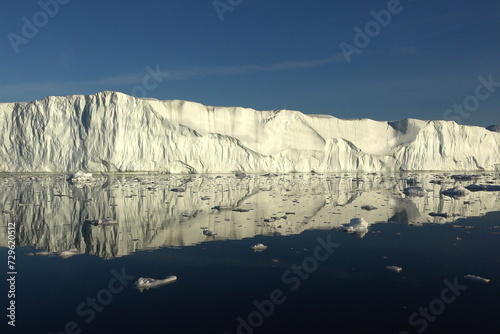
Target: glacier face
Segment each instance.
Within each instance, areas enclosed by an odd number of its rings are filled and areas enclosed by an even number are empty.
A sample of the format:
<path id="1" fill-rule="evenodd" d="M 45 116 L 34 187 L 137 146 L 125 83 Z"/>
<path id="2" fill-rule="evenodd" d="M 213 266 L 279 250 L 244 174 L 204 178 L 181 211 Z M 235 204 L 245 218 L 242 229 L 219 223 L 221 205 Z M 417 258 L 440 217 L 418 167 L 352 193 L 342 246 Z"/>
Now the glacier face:
<path id="1" fill-rule="evenodd" d="M 378 171 L 485 170 L 489 171 L 500 170 L 500 134 L 480 127 L 459 125 L 451 121 L 427 121 L 412 119 L 384 122 L 367 119 L 346 120 L 324 115 L 308 115 L 292 110 L 262 111 L 237 107 L 212 107 L 192 102 L 173 100 L 139 99 L 121 93 L 105 91 L 94 95 L 76 95 L 64 97 L 51 97 L 27 103 L 0 103 L 0 172 L 72 172 L 80 170 L 92 172 L 109 171 L 183 173 L 227 173 L 236 171 L 255 172 L 299 172 Z"/>

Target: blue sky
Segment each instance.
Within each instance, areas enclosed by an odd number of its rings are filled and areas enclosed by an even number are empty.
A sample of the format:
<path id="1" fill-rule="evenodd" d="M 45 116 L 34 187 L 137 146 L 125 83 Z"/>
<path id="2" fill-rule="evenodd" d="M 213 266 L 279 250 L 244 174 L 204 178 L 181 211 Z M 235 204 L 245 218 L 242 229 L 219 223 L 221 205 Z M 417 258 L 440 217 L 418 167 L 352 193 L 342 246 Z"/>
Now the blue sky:
<path id="1" fill-rule="evenodd" d="M 0 23 L 0 102 L 30 101 L 52 95 L 91 94 L 104 90 L 112 90 L 162 99 L 181 99 L 219 106 L 243 106 L 262 110 L 293 109 L 312 114 L 319 113 L 344 118 L 371 118 L 379 120 L 391 120 L 408 118 L 457 120 L 461 123 L 484 126 L 500 123 L 500 4 L 494 0 L 483 1 L 445 0 L 440 1 L 408 0 L 365 0 L 308 1 L 220 0 L 229 10 L 217 13 L 212 0 L 161 1 L 93 0 L 41 0 L 48 4 L 59 1 L 57 12 L 47 16 L 38 0 L 4 2 Z M 366 27 L 371 28 L 368 46 L 355 42 L 355 26 L 366 34 Z M 371 12 L 387 11 L 390 6 L 390 22 L 377 23 Z M 348 62 L 340 46 L 342 42 L 357 48 L 358 52 L 350 54 Z M 158 81 L 148 76 L 153 69 L 161 72 Z M 36 34 L 24 27 L 27 23 L 35 25 Z M 56 11 L 52 4 L 48 10 Z"/>

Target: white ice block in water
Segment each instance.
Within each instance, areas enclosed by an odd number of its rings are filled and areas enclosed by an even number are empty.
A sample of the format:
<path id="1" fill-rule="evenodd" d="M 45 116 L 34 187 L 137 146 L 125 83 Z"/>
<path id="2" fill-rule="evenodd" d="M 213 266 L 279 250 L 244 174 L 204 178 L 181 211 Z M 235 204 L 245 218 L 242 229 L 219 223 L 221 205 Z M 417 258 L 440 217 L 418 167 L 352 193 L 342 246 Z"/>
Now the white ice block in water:
<path id="1" fill-rule="evenodd" d="M 453 197 L 460 197 L 465 196 L 468 194 L 468 190 L 462 186 L 460 185 L 455 186 L 455 187 L 442 191 L 442 194 Z"/>
<path id="2" fill-rule="evenodd" d="M 401 272 L 403 269 L 400 267 L 393 265 L 391 266 L 390 266 L 385 267 L 389 270 L 397 272 Z"/>
<path id="3" fill-rule="evenodd" d="M 94 179 L 91 173 L 87 173 L 80 171 L 78 171 L 69 178 L 70 181 L 73 182 L 89 182 L 94 180 Z"/>
<path id="4" fill-rule="evenodd" d="M 268 247 L 261 243 L 260 243 L 258 244 L 257 244 L 251 247 L 252 250 L 255 251 L 262 251 L 267 249 Z"/>
<path id="5" fill-rule="evenodd" d="M 343 226 L 339 229 L 349 233 L 354 233 L 362 237 L 367 233 L 368 233 L 368 228 L 369 224 L 362 218 L 352 218 L 348 224 L 343 224 Z"/>
<path id="6" fill-rule="evenodd" d="M 468 274 L 469 275 L 465 275 L 464 277 L 469 280 L 482 283 L 489 283 L 490 281 L 490 279 L 488 279 L 474 275 Z"/>
<path id="7" fill-rule="evenodd" d="M 155 288 L 171 283 L 175 282 L 177 280 L 177 276 L 173 275 L 172 275 L 170 276 L 169 276 L 164 279 L 157 279 L 140 277 L 135 283 L 135 286 L 141 291 L 145 289 Z"/>
<path id="8" fill-rule="evenodd" d="M 403 190 L 403 193 L 407 196 L 414 196 L 423 197 L 427 194 L 428 190 L 422 187 L 408 187 Z"/>

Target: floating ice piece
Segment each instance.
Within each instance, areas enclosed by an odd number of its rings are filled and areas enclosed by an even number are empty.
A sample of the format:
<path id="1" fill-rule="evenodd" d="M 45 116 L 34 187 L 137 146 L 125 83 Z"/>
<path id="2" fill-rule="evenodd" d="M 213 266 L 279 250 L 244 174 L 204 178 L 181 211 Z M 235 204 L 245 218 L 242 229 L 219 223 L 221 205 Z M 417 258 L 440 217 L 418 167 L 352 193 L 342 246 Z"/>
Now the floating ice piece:
<path id="1" fill-rule="evenodd" d="M 204 230 L 203 231 L 203 235 L 208 236 L 214 236 L 218 233 L 214 233 L 213 231 L 206 229 Z"/>
<path id="2" fill-rule="evenodd" d="M 146 290 L 152 288 L 157 288 L 164 285 L 175 282 L 177 280 L 177 276 L 173 275 L 169 276 L 164 279 L 160 279 L 146 278 L 141 277 L 135 282 L 135 286 L 142 292 L 142 290 Z"/>
<path id="3" fill-rule="evenodd" d="M 73 256 L 78 254 L 79 253 L 75 250 L 65 250 L 67 251 L 63 251 L 56 253 L 59 257 L 65 259 Z"/>
<path id="4" fill-rule="evenodd" d="M 449 218 L 452 217 L 457 217 L 461 216 L 461 214 L 455 213 L 440 213 L 432 212 L 428 214 L 430 215 L 428 216 L 437 217 Z"/>
<path id="5" fill-rule="evenodd" d="M 422 187 L 408 187 L 403 190 L 403 193 L 407 196 L 414 196 L 423 197 L 427 194 L 428 190 Z"/>
<path id="6" fill-rule="evenodd" d="M 38 252 L 34 253 L 34 255 L 39 256 L 45 256 L 56 255 L 57 253 L 45 251 L 40 251 L 42 252 Z"/>
<path id="7" fill-rule="evenodd" d="M 442 194 L 447 196 L 454 197 L 454 198 L 459 197 L 466 196 L 468 192 L 467 189 L 460 185 L 458 185 L 454 187 L 453 188 L 442 191 Z"/>
<path id="8" fill-rule="evenodd" d="M 255 251 L 260 251 L 258 252 L 266 250 L 268 247 L 261 243 L 260 243 L 258 244 L 257 244 L 251 247 L 252 250 Z"/>
<path id="9" fill-rule="evenodd" d="M 212 207 L 212 209 L 215 209 L 219 211 L 225 211 L 232 210 L 233 208 L 232 206 L 226 205 L 220 205 Z"/>
<path id="10" fill-rule="evenodd" d="M 340 229 L 346 232 L 351 233 L 355 233 L 362 237 L 368 232 L 368 228 L 369 224 L 362 218 L 352 218 L 348 224 L 343 224 L 343 225 Z"/>
<path id="11" fill-rule="evenodd" d="M 235 173 L 235 177 L 237 178 L 241 178 L 239 179 L 244 178 L 248 176 L 244 173 L 240 171 L 239 171 Z"/>
<path id="12" fill-rule="evenodd" d="M 83 172 L 79 171 L 77 172 L 68 178 L 68 181 L 75 183 L 80 182 L 90 182 L 94 180 L 94 179 L 91 173 L 85 173 Z"/>
<path id="13" fill-rule="evenodd" d="M 474 192 L 479 191 L 500 191 L 500 186 L 498 185 L 481 185 L 473 184 L 466 187 L 465 188 L 470 191 Z"/>
<path id="14" fill-rule="evenodd" d="M 455 180 L 458 181 L 468 181 L 473 179 L 474 178 L 479 178 L 479 175 L 472 175 L 460 174 L 458 175 L 451 175 L 450 177 Z"/>
<path id="15" fill-rule="evenodd" d="M 85 220 L 84 223 L 87 223 L 96 226 L 105 226 L 112 225 L 116 225 L 119 223 L 115 220 L 105 219 L 98 219 L 96 220 Z"/>
<path id="16" fill-rule="evenodd" d="M 232 211 L 239 212 L 248 212 L 251 210 L 249 209 L 235 208 L 237 209 L 232 209 Z"/>
<path id="17" fill-rule="evenodd" d="M 467 274 L 469 275 L 465 275 L 464 277 L 469 280 L 482 283 L 489 283 L 490 281 L 490 279 L 483 278 L 478 276 Z"/>
<path id="18" fill-rule="evenodd" d="M 398 273 L 402 271 L 403 269 L 400 267 L 393 265 L 385 267 L 389 270 L 396 272 L 398 272 Z"/>

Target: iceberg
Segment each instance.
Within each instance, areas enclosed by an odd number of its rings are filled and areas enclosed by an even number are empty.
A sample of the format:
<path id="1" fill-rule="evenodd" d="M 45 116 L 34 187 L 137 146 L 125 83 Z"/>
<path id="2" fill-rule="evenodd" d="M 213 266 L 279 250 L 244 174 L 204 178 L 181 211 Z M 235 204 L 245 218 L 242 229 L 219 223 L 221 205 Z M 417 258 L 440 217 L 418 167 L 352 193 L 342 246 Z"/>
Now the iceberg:
<path id="1" fill-rule="evenodd" d="M 116 92 L 105 91 L 93 95 L 51 96 L 38 101 L 0 104 L 0 172 L 57 172 L 69 173 L 80 171 L 85 173 L 112 172 L 152 172 L 176 174 L 187 173 L 230 173 L 242 178 L 246 173 L 331 172 L 357 171 L 361 172 L 400 171 L 500 171 L 500 133 L 481 127 L 460 125 L 452 121 L 431 121 L 412 119 L 386 122 L 367 119 L 340 119 L 332 116 L 304 114 L 298 111 L 288 110 L 259 111 L 240 107 L 214 107 L 186 101 L 137 98 Z"/>

